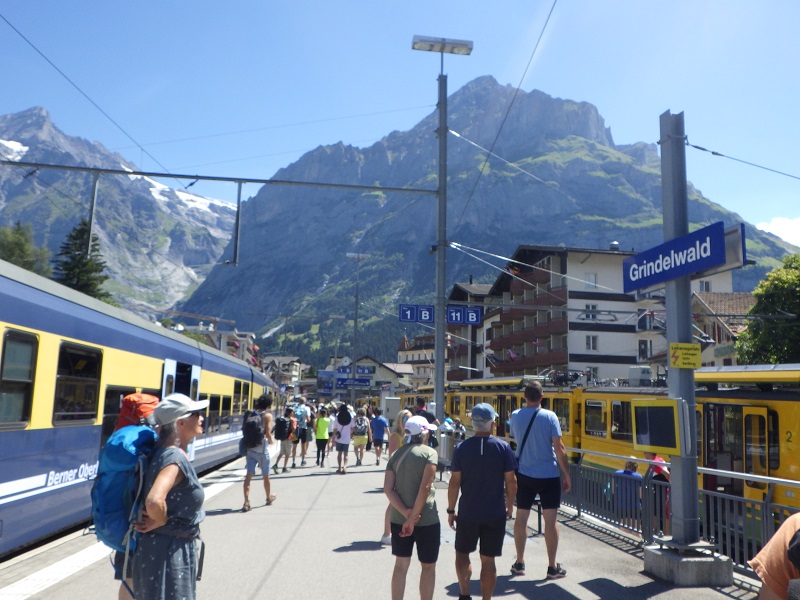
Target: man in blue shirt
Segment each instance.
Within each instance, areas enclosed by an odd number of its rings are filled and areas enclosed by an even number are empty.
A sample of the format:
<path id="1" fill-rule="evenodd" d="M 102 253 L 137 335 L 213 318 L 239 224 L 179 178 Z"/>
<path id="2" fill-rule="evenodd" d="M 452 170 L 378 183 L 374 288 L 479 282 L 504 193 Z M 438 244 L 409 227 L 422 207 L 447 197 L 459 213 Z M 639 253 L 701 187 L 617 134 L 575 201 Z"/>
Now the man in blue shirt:
<path id="1" fill-rule="evenodd" d="M 480 578 L 482 598 L 487 599 L 492 597 L 496 582 L 496 571 L 495 558 L 501 556 L 507 518 L 511 518 L 517 485 L 515 476 L 516 462 L 513 452 L 508 444 L 492 435 L 496 414 L 492 406 L 482 402 L 474 407 L 471 414 L 474 436 L 461 443 L 455 450 L 451 466 L 452 473 L 448 491 L 448 520 L 450 527 L 456 530 L 455 548 L 460 600 L 468 600 L 471 574 L 470 553 L 475 551 L 480 540 L 481 573 Z M 457 512 L 455 508 L 460 490 L 461 495 Z"/>
<path id="2" fill-rule="evenodd" d="M 524 392 L 527 405 L 513 412 L 511 418 L 511 435 L 516 439 L 518 468 L 517 477 L 517 514 L 514 527 L 514 534 L 517 559 L 511 568 L 511 574 L 525 575 L 524 553 L 528 535 L 527 524 L 531 508 L 537 495 L 540 499 L 545 525 L 545 540 L 548 557 L 547 579 L 558 579 L 566 576 L 566 572 L 556 560 L 558 544 L 557 511 L 560 506 L 561 492 L 568 493 L 571 487 L 566 451 L 562 439 L 560 424 L 554 412 L 541 408 L 542 386 L 537 380 L 526 384 Z"/>
<path id="3" fill-rule="evenodd" d="M 386 418 L 382 416 L 382 410 L 379 408 L 375 408 L 374 411 L 375 416 L 370 423 L 374 448 L 376 456 L 376 466 L 380 464 L 380 459 L 383 447 L 386 430 L 389 428 L 389 424 Z"/>

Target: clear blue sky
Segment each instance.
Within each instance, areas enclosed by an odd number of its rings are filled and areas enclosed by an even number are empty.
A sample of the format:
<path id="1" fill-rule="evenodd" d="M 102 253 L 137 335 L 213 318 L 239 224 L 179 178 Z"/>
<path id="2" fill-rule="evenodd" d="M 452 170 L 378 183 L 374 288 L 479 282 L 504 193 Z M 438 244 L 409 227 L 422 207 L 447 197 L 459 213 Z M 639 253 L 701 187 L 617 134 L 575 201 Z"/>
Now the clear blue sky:
<path id="1" fill-rule="evenodd" d="M 267 178 L 319 145 L 343 142 L 364 148 L 392 131 L 408 129 L 435 109 L 439 55 L 410 50 L 413 34 L 473 40 L 475 49 L 470 57 L 444 56 L 450 94 L 477 77 L 490 74 L 502 83 L 596 105 L 617 143 L 657 142 L 661 112 L 684 112 L 688 141 L 732 157 L 800 176 L 798 159 L 800 79 L 796 67 L 800 52 L 800 3 L 795 0 L 558 0 L 532 62 L 531 57 L 554 0 L 479 2 L 475 0 L 405 0 L 398 2 L 308 0 L 299 2 L 177 0 L 128 2 L 43 0 L 0 4 L 1 14 L 135 140 L 135 144 L 4 21 L 0 20 L 0 115 L 43 106 L 64 133 L 98 141 L 147 170 Z M 800 181 L 687 148 L 687 176 L 707 197 L 754 223 L 800 245 Z M 232 201 L 236 195 L 235 185 L 197 185 L 191 190 Z M 256 194 L 256 185 L 244 189 L 245 197 Z"/>

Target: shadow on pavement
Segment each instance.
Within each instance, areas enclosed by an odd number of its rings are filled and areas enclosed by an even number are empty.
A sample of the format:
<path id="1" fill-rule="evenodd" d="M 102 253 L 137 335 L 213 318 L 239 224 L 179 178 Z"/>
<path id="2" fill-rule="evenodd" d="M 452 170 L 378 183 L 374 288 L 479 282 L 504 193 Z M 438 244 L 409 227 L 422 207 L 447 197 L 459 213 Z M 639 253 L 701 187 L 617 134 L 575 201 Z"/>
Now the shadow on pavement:
<path id="1" fill-rule="evenodd" d="M 387 546 L 382 545 L 380 541 L 354 541 L 348 546 L 343 546 L 332 550 L 335 552 L 354 552 L 375 551 L 387 547 Z"/>

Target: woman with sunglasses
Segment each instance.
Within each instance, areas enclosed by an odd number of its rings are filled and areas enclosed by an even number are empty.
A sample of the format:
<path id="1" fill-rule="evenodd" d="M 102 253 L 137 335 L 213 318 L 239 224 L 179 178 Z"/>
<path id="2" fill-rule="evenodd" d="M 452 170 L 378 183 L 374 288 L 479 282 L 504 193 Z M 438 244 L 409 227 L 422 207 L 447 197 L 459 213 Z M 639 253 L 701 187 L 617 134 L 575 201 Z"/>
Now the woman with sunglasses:
<path id="1" fill-rule="evenodd" d="M 203 414 L 209 404 L 208 400 L 194 401 L 182 394 L 172 394 L 162 400 L 153 412 L 159 435 L 158 445 L 150 457 L 145 473 L 143 493 L 144 501 L 140 516 L 135 528 L 141 535 L 133 560 L 133 583 L 137 600 L 164 600 L 168 598 L 194 599 L 198 569 L 196 541 L 199 537 L 199 525 L 206 515 L 203 509 L 204 491 L 187 454 L 188 446 L 196 436 L 202 434 Z"/>

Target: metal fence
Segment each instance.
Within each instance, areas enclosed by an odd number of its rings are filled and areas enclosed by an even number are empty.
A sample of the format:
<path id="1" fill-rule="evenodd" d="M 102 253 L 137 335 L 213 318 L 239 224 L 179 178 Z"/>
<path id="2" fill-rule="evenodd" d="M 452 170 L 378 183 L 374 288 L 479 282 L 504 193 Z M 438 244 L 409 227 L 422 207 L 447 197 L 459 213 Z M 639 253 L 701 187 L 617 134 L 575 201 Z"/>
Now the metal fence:
<path id="1" fill-rule="evenodd" d="M 670 534 L 670 484 L 652 479 L 652 470 L 648 470 L 641 480 L 600 468 L 583 465 L 579 462 L 569 464 L 572 488 L 569 493 L 562 495 L 562 503 L 576 510 L 579 516 L 588 515 L 640 538 L 643 544 L 663 543 Z M 712 545 L 716 553 L 730 557 L 737 572 L 752 573 L 747 561 L 759 551 L 786 518 L 795 512 L 797 508 L 771 503 L 775 485 L 787 486 L 800 490 L 800 482 L 711 469 L 699 468 L 700 473 L 766 484 L 764 500 L 758 501 L 708 490 L 699 490 L 700 539 Z M 570 453 L 599 456 L 617 460 L 622 464 L 633 459 L 629 457 L 567 448 Z M 638 463 L 646 465 L 656 463 L 643 459 L 635 459 Z"/>

